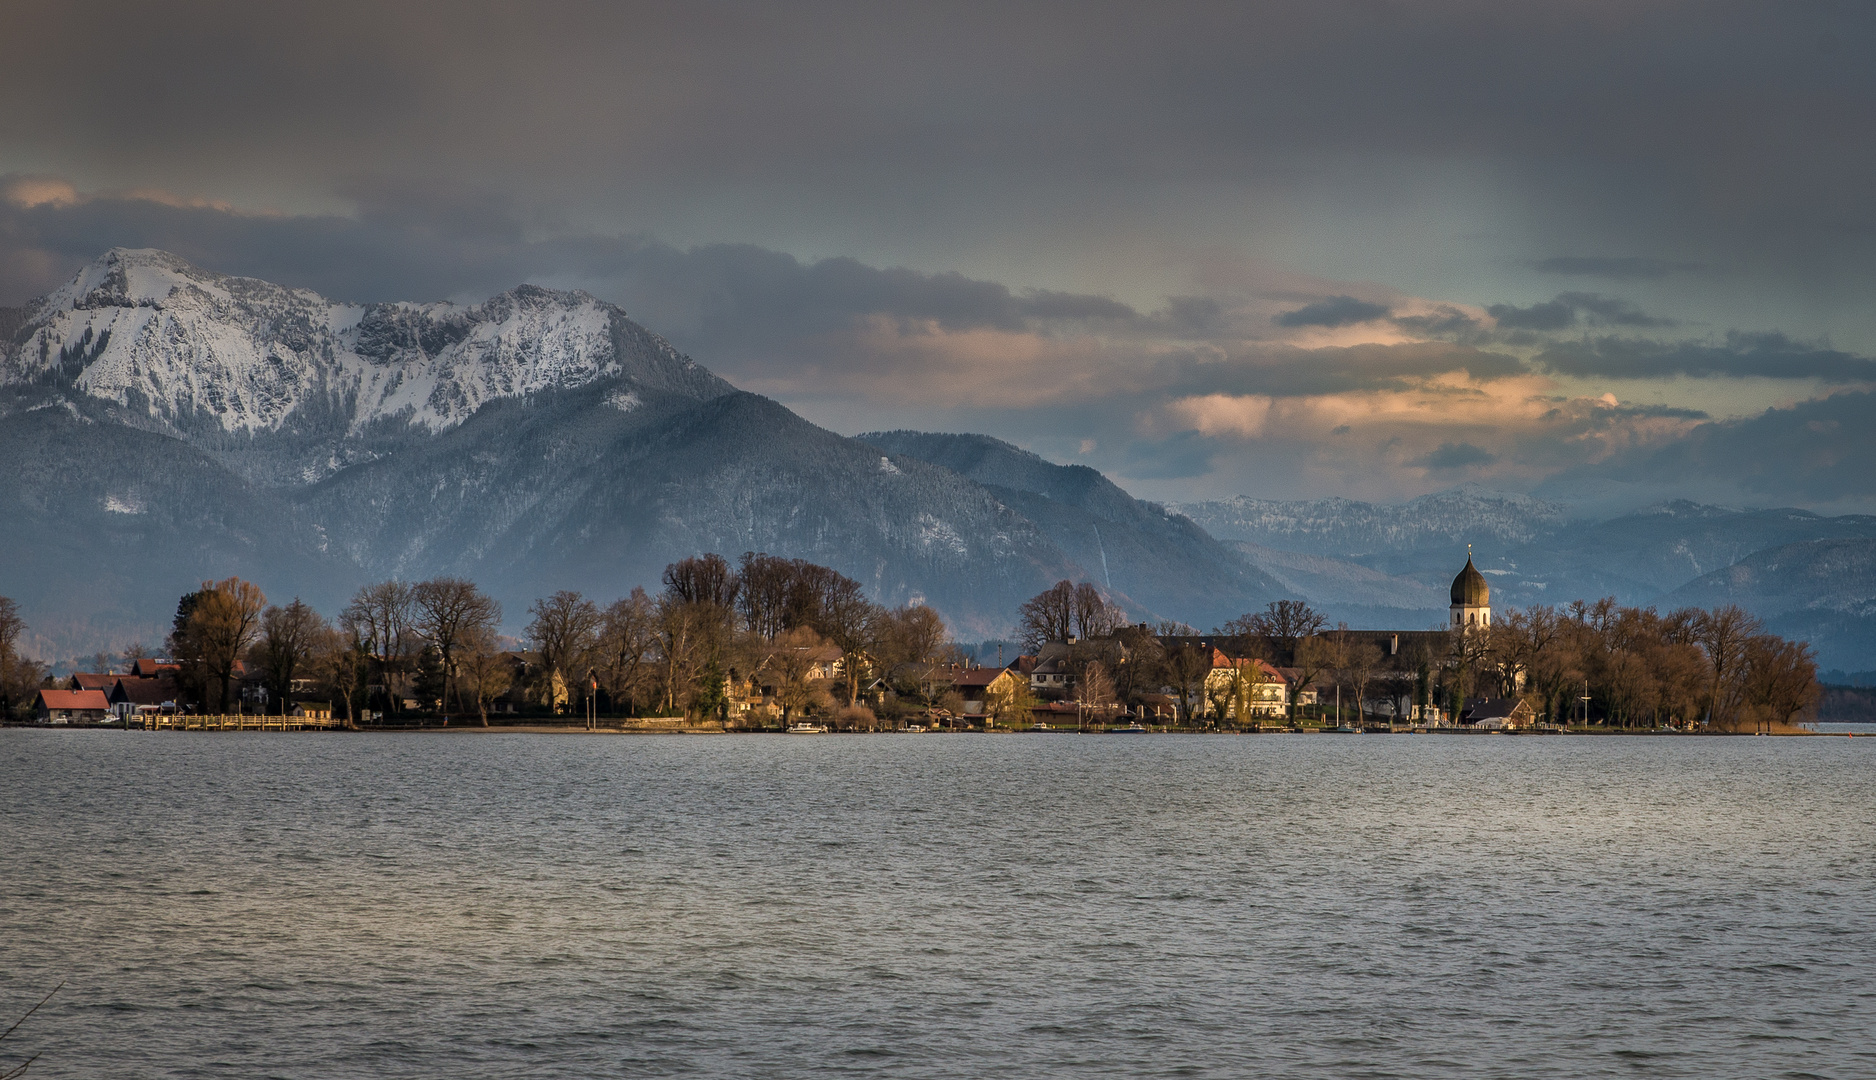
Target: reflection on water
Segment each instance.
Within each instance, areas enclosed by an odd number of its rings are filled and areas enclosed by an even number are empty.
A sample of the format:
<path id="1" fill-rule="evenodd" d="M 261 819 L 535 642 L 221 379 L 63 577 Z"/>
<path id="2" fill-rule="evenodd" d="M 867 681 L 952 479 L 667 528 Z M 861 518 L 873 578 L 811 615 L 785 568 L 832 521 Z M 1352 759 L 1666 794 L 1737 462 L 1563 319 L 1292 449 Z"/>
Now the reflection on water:
<path id="1" fill-rule="evenodd" d="M 0 730 L 0 1012 L 16 1012 L 61 979 L 68 987 L 23 1030 L 36 1076 L 431 1077 L 862 1074 L 931 1077 L 1159 1076 L 1876 1076 L 1876 880 L 1875 739 L 893 736 L 656 738 L 502 735 L 199 735 Z"/>

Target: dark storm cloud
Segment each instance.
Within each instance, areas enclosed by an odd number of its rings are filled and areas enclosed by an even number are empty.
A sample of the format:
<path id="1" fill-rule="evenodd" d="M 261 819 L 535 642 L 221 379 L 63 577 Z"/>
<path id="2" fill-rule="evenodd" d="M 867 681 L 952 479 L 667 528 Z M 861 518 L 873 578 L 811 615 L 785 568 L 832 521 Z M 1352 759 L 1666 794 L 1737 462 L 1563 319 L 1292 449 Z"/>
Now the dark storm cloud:
<path id="1" fill-rule="evenodd" d="M 964 275 L 872 267 L 844 256 L 810 262 L 757 246 L 716 244 L 684 249 L 643 237 L 532 237 L 501 201 L 459 190 L 373 192 L 358 216 L 258 216 L 116 196 L 22 208 L 0 200 L 0 267 L 36 268 L 31 280 L 5 281 L 0 305 L 48 292 L 111 245 L 171 249 L 209 270 L 263 278 L 352 302 L 481 297 L 526 282 L 583 288 L 619 303 L 641 321 L 735 381 L 758 380 L 766 392 L 784 395 L 826 379 L 864 378 L 886 387 L 931 374 L 938 356 L 917 347 L 939 335 L 983 330 L 1056 342 L 1057 362 L 1088 378 L 1081 396 L 1246 393 L 1293 396 L 1403 387 L 1452 371 L 1487 380 L 1527 373 L 1523 362 L 1501 353 L 1441 341 L 1312 349 L 1243 342 L 1219 300 L 1179 295 L 1151 313 L 1095 295 L 1021 290 Z M 991 359 L 985 369 L 959 369 L 958 378 L 1062 379 L 1066 370 L 1018 372 Z M 1204 343 L 1167 348 L 1165 341 Z"/>
<path id="2" fill-rule="evenodd" d="M 1463 344 L 1481 344 L 1491 341 L 1492 337 L 1477 318 L 1457 308 L 1446 304 L 1427 314 L 1393 317 L 1391 321 L 1405 332 L 1420 337 L 1452 341 Z"/>
<path id="3" fill-rule="evenodd" d="M 1483 448 L 1467 442 L 1447 442 L 1423 457 L 1410 461 L 1411 465 L 1437 471 L 1456 471 L 1491 463 L 1497 460 L 1497 456 Z"/>
<path id="4" fill-rule="evenodd" d="M 1576 309 L 1560 299 L 1520 308 L 1512 305 L 1499 304 L 1491 305 L 1487 309 L 1502 328 L 1544 331 L 1554 331 L 1566 329 L 1574 325 L 1576 320 Z"/>
<path id="5" fill-rule="evenodd" d="M 211 270 L 311 288 L 335 299 L 357 302 L 434 299 L 497 292 L 526 281 L 559 280 L 646 305 L 719 343 L 784 340 L 844 329 L 859 315 L 881 315 L 954 329 L 990 327 L 1015 331 L 1036 321 L 1195 331 L 1216 320 L 1220 307 L 1210 298 L 1174 297 L 1164 311 L 1145 315 L 1107 297 L 1043 290 L 1021 291 L 965 275 L 871 267 L 844 256 L 811 262 L 751 245 L 716 244 L 684 250 L 646 238 L 579 235 L 533 240 L 503 199 L 443 189 L 374 194 L 356 217 L 248 215 L 211 207 L 171 206 L 145 198 L 107 197 L 26 207 L 0 202 L 0 304 L 17 304 L 48 292 L 109 247 L 154 247 L 175 252 Z"/>
<path id="6" fill-rule="evenodd" d="M 1624 237 L 1652 252 L 1646 257 L 1558 256 L 1539 271 L 1646 278 L 1695 261 L 1856 288 L 1876 270 L 1876 239 L 1862 179 L 1876 169 L 1876 68 L 1857 61 L 1876 47 L 1876 15 L 1866 5 L 1655 2 L 1491 5 L 1445 0 L 1418 3 L 909 5 L 560 3 L 76 4 L 16 0 L 0 18 L 8 59 L 0 68 L 0 141 L 35 168 L 100 178 L 97 187 L 161 186 L 254 192 L 249 206 L 333 196 L 353 182 L 447 175 L 505 191 L 544 221 L 564 209 L 614 213 L 622 228 L 674 235 L 660 215 L 750 206 L 787 227 L 857 216 L 853 233 L 944 237 L 965 224 L 1023 245 L 1037 216 L 1094 234 L 1113 225 L 1113 211 L 1199 189 L 1224 190 L 1220 205 L 1261 203 L 1279 220 L 1333 181 L 1356 214 L 1447 203 L 1452 187 L 1394 182 L 1401 169 L 1478 166 L 1526 217 L 1524 234 L 1544 248 Z"/>
<path id="7" fill-rule="evenodd" d="M 1643 379 L 1682 376 L 1720 378 L 1819 379 L 1834 382 L 1876 381 L 1876 360 L 1828 348 L 1797 342 L 1783 334 L 1728 332 L 1721 344 L 1683 341 L 1665 342 L 1632 338 L 1607 337 L 1554 344 L 1537 356 L 1538 364 L 1559 374 Z"/>
<path id="8" fill-rule="evenodd" d="M 1202 476 L 1212 470 L 1215 458 L 1222 448 L 1216 440 L 1208 438 L 1195 431 L 1182 431 L 1163 439 L 1135 439 L 1127 443 L 1116 466 L 1123 475 L 1141 479 L 1182 479 Z"/>
<path id="9" fill-rule="evenodd" d="M 1657 280 L 1676 273 L 1700 270 L 1699 264 L 1646 257 L 1606 257 L 1560 256 L 1535 261 L 1530 265 L 1541 273 L 1570 276 L 1587 276 L 1618 280 Z"/>
<path id="10" fill-rule="evenodd" d="M 1868 421 L 1876 412 L 1876 393 L 1841 392 L 1831 396 L 1766 411 L 1756 416 L 1701 424 L 1671 443 L 1626 452 L 1604 462 L 1569 470 L 1550 482 L 1554 491 L 1595 490 L 1611 482 L 1636 488 L 1643 498 L 1689 497 L 1770 506 L 1817 505 L 1867 509 L 1876 498 L 1876 471 L 1868 466 L 1876 457 L 1876 426 Z"/>
<path id="11" fill-rule="evenodd" d="M 1579 324 L 1579 319 L 1587 325 L 1650 328 L 1674 326 L 1676 321 L 1649 315 L 1627 301 L 1594 293 L 1566 292 L 1549 301 L 1525 307 L 1501 304 L 1490 305 L 1487 309 L 1501 327 L 1507 329 L 1552 332 L 1566 330 Z"/>
<path id="12" fill-rule="evenodd" d="M 1331 297 L 1275 316 L 1273 320 L 1276 325 L 1289 328 L 1306 327 L 1336 328 L 1376 320 L 1388 315 L 1390 310 L 1387 306 L 1362 301 L 1352 296 L 1341 295 Z"/>

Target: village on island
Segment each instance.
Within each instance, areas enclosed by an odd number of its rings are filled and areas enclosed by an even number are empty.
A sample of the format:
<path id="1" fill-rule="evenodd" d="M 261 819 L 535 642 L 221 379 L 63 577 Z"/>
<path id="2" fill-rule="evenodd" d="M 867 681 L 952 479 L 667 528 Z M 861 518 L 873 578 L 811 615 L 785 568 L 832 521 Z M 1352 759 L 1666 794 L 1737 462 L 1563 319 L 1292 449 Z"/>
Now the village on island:
<path id="1" fill-rule="evenodd" d="M 672 563 L 655 598 L 641 589 L 604 608 L 572 591 L 537 600 L 522 639 L 500 636 L 501 607 L 470 582 L 449 578 L 368 586 L 331 622 L 298 600 L 270 607 L 258 587 L 234 577 L 182 597 L 164 658 L 137 646 L 56 680 L 12 651 L 22 625 L 11 602 L 0 597 L 0 714 L 17 723 L 150 729 L 353 729 L 546 726 L 625 731 L 1047 731 L 1560 732 L 1572 730 L 1763 732 L 1795 730 L 1816 706 L 1816 670 L 1807 647 L 1766 633 L 1742 610 L 1656 612 L 1603 602 L 1509 612 L 1494 622 L 1490 585 L 1468 556 L 1452 585 L 1448 623 L 1435 629 L 1335 629 L 1304 602 L 1282 599 L 1204 634 L 1180 623 L 1134 623 L 1093 584 L 1062 581 L 1020 606 L 1018 639 L 966 649 L 952 641 L 938 613 L 918 603 L 890 609 L 870 602 L 858 582 L 809 561 L 748 553 L 736 567 L 714 553 Z"/>

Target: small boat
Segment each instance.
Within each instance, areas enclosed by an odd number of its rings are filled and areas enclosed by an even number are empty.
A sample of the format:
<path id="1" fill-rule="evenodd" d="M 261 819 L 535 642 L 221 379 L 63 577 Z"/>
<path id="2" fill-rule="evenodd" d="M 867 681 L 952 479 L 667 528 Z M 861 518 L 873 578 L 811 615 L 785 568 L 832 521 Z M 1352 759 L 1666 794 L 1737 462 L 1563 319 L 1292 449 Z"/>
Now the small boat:
<path id="1" fill-rule="evenodd" d="M 826 725 L 814 724 L 802 722 L 787 727 L 787 734 L 823 734 L 828 733 L 829 729 Z"/>
<path id="2" fill-rule="evenodd" d="M 1136 722 L 1133 722 L 1128 724 L 1120 726 L 1116 726 L 1108 728 L 1108 733 L 1119 733 L 1148 732 L 1148 728 Z"/>
<path id="3" fill-rule="evenodd" d="M 1328 730 L 1332 733 L 1340 733 L 1359 734 L 1363 733 L 1360 729 L 1346 725 L 1340 725 Z"/>

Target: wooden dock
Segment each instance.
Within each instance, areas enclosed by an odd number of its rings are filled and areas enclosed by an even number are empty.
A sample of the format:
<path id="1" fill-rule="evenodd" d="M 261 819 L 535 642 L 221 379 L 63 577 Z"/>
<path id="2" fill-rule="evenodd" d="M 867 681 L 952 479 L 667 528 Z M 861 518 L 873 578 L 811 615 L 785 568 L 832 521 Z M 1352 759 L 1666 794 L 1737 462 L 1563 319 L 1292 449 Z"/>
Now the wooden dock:
<path id="1" fill-rule="evenodd" d="M 338 730 L 344 727 L 343 719 L 296 716 L 211 715 L 153 715 L 133 720 L 132 724 L 148 730 L 209 731 L 279 731 Z"/>

